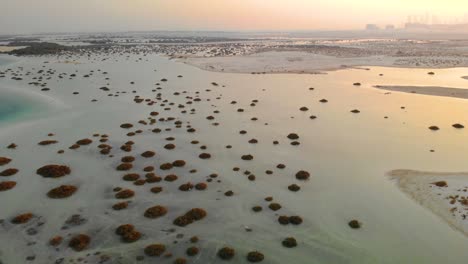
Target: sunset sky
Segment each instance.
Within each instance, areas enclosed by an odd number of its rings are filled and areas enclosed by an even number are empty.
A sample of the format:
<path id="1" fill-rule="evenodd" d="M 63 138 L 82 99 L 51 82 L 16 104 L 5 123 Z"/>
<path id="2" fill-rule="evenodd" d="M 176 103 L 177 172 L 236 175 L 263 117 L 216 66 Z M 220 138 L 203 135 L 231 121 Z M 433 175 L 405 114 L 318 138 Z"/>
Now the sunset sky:
<path id="1" fill-rule="evenodd" d="M 24 0 L 0 0 L 0 33 L 76 32 L 146 30 L 312 30 L 361 29 L 368 23 L 403 25 L 409 15 L 423 15 L 427 12 L 446 19 L 462 18 L 468 11 L 468 0 L 325 0 L 186 0 Z"/>

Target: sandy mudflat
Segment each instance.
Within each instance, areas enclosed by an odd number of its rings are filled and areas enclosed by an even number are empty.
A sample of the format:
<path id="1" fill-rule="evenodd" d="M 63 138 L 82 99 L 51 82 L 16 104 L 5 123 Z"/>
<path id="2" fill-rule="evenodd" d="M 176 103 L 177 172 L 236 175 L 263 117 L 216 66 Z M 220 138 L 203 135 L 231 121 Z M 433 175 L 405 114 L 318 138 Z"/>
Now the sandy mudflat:
<path id="1" fill-rule="evenodd" d="M 458 88 L 454 88 L 435 86 L 396 86 L 378 85 L 373 87 L 376 88 L 391 91 L 418 94 L 428 95 L 435 96 L 452 97 L 466 99 L 468 98 L 468 89 Z"/>
<path id="2" fill-rule="evenodd" d="M 8 52 L 18 49 L 25 48 L 22 46 L 0 46 L 0 52 Z"/>
<path id="3" fill-rule="evenodd" d="M 446 167 L 465 171 L 467 150 L 458 142 L 466 142 L 466 130 L 453 128 L 434 132 L 419 124 L 426 123 L 446 127 L 455 122 L 464 122 L 468 106 L 465 101 L 408 95 L 401 110 L 402 100 L 396 96 L 385 96 L 371 89 L 360 89 L 352 84 L 361 80 L 363 84 L 392 83 L 405 72 L 409 83 L 440 86 L 422 70 L 386 68 L 364 70 L 348 69 L 321 75 L 281 75 L 227 74 L 201 70 L 160 56 L 146 54 L 152 50 L 128 49 L 122 55 L 117 47 L 114 52 L 75 52 L 63 56 L 17 57 L 14 62 L 0 67 L 0 87 L 11 89 L 21 105 L 25 96 L 32 97 L 27 103 L 37 105 L 37 116 L 25 119 L 15 116 L 0 125 L 0 156 L 5 164 L 0 169 L 4 190 L 0 194 L 0 263 L 155 263 L 173 263 L 176 258 L 185 258 L 193 264 L 221 263 L 217 251 L 226 245 L 236 250 L 236 256 L 228 263 L 246 263 L 246 253 L 256 250 L 265 254 L 264 263 L 463 263 L 468 245 L 466 238 L 404 196 L 385 177 L 376 177 L 391 168 L 408 166 L 436 170 Z M 164 244 L 172 257 L 154 257 L 145 253 L 145 248 L 155 243 Z M 87 235 L 91 241 L 81 251 L 71 248 L 72 236 Z M 59 172 L 69 168 L 69 174 L 44 177 L 43 169 L 50 165 Z M 291 236 L 299 242 L 296 248 L 286 248 L 281 242 Z M 122 237 L 116 231 L 124 224 L 135 226 Z M 200 208 L 207 212 L 196 217 L 185 215 L 193 208 Z M 462 82 L 460 72 L 453 72 L 445 81 Z M 429 115 L 421 105 L 444 106 Z M 190 246 L 200 249 L 199 255 L 191 257 L 185 253 Z M 156 206 L 165 207 L 167 214 L 157 217 L 157 210 L 146 211 Z M 363 224 L 361 229 L 352 229 L 348 224 L 354 218 Z M 450 181 L 448 186 L 463 186 L 463 182 Z M 291 56 L 291 64 L 302 59 Z M 190 242 L 193 236 L 200 238 L 197 243 Z M 182 227 L 181 219 L 191 223 Z M 18 215 L 24 223 L 16 224 Z M 0 88 L 0 97 L 7 94 Z"/>
<path id="4" fill-rule="evenodd" d="M 391 171 L 390 177 L 380 177 L 392 168 L 417 168 L 428 171 L 467 171 L 466 155 L 468 151 L 467 102 L 449 97 L 466 98 L 467 83 L 459 77 L 468 73 L 468 68 L 439 70 L 433 79 L 426 74 L 433 68 L 468 66 L 468 58 L 454 48 L 468 46 L 468 42 L 445 43 L 402 41 L 293 41 L 248 41 L 232 43 L 195 43 L 149 44 L 146 37 L 134 38 L 136 45 L 127 45 L 126 38 L 107 47 L 53 49 L 52 55 L 44 47 L 26 52 L 37 56 L 0 56 L 0 103 L 7 106 L 0 121 L 0 263 L 186 263 L 181 258 L 192 264 L 221 263 L 219 249 L 229 247 L 236 251 L 229 263 L 245 263 L 249 252 L 261 252 L 265 258 L 262 263 L 342 263 L 371 264 L 418 263 L 433 264 L 466 262 L 468 244 L 465 214 L 468 208 L 468 173 L 434 173 L 406 170 Z M 334 69 L 326 74 L 249 74 L 254 73 L 313 73 Z M 156 257 L 155 245 L 165 245 L 164 256 Z M 69 45 L 96 41 L 76 37 Z M 367 88 L 378 84 L 387 84 L 382 91 Z M 435 96 L 411 96 L 395 92 L 416 93 Z M 395 91 L 394 97 L 383 95 Z"/>
<path id="5" fill-rule="evenodd" d="M 467 201 L 468 176 L 468 172 L 449 173 L 427 172 L 411 170 L 395 170 L 388 173 L 389 177 L 397 182 L 398 187 L 406 194 L 424 207 L 428 209 L 448 223 L 452 227 L 468 236 L 468 224 L 466 220 L 468 205 Z"/>
<path id="6" fill-rule="evenodd" d="M 420 68 L 426 68 L 439 69 L 468 66 L 468 61 L 463 59 L 444 54 L 437 56 L 424 55 L 412 56 L 393 56 L 392 54 L 374 53 L 369 50 L 363 49 L 363 53 L 350 53 L 346 50 L 329 48 L 324 51 L 305 49 L 286 50 L 276 49 L 265 51 L 253 51 L 250 53 L 232 56 L 202 56 L 184 55 L 177 57 L 177 60 L 196 67 L 206 70 L 218 72 L 243 73 L 306 73 L 313 74 L 318 72 L 349 68 L 378 66 L 389 67 Z"/>
<path id="7" fill-rule="evenodd" d="M 324 71 L 341 69 L 346 68 L 352 68 L 358 66 L 372 65 L 379 66 L 392 66 L 395 61 L 395 58 L 380 56 L 358 57 L 339 57 L 316 54 L 307 52 L 293 51 L 269 51 L 242 56 L 220 57 L 208 57 L 204 58 L 198 57 L 191 57 L 180 59 L 179 60 L 190 65 L 206 70 L 219 72 L 240 73 L 302 73 L 315 74 Z"/>
<path id="8" fill-rule="evenodd" d="M 62 61 L 58 61 L 55 63 L 68 64 L 72 64 L 76 65 L 81 64 L 81 62 L 73 60 L 60 60 Z"/>

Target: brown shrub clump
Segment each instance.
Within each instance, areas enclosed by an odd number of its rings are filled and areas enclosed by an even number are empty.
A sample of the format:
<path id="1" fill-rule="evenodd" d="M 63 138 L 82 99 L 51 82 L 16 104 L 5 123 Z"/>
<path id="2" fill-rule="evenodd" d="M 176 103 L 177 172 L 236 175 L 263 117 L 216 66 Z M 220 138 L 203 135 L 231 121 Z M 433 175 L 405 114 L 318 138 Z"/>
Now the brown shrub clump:
<path id="1" fill-rule="evenodd" d="M 172 182 L 178 179 L 178 176 L 174 175 L 175 174 L 171 174 L 166 176 L 165 176 L 164 180 L 168 182 Z"/>
<path id="2" fill-rule="evenodd" d="M 16 224 L 22 224 L 26 223 L 31 220 L 34 215 L 31 213 L 25 213 L 15 216 L 11 221 L 11 223 Z"/>
<path id="3" fill-rule="evenodd" d="M 352 220 L 347 224 L 353 229 L 359 229 L 361 227 L 361 223 L 357 220 Z"/>
<path id="4" fill-rule="evenodd" d="M 298 171 L 295 176 L 296 176 L 296 179 L 301 180 L 308 180 L 310 176 L 310 173 L 306 171 L 302 170 L 300 171 Z"/>
<path id="5" fill-rule="evenodd" d="M 124 225 L 120 225 L 115 231 L 116 234 L 120 236 L 124 235 L 124 234 L 135 230 L 134 226 L 130 224 L 122 224 Z"/>
<path id="6" fill-rule="evenodd" d="M 125 189 L 120 191 L 115 194 L 115 198 L 120 199 L 126 199 L 130 198 L 134 196 L 135 192 L 129 189 Z"/>
<path id="7" fill-rule="evenodd" d="M 165 164 L 161 164 L 160 167 L 161 170 L 169 170 L 173 168 L 173 165 L 170 163 L 163 163 Z"/>
<path id="8" fill-rule="evenodd" d="M 111 149 L 109 148 L 103 148 L 105 149 L 101 149 L 100 152 L 102 155 L 106 155 L 110 153 Z"/>
<path id="9" fill-rule="evenodd" d="M 98 145 L 98 148 L 101 149 L 111 149 L 112 147 L 110 145 L 106 144 L 102 144 Z"/>
<path id="10" fill-rule="evenodd" d="M 59 236 L 54 236 L 56 237 L 52 237 L 49 241 L 49 245 L 54 246 L 52 247 L 56 247 L 60 245 L 63 240 L 63 237 Z"/>
<path id="11" fill-rule="evenodd" d="M 91 139 L 85 138 L 87 139 L 82 139 L 77 141 L 76 144 L 81 145 L 88 145 L 92 143 L 93 141 Z"/>
<path id="12" fill-rule="evenodd" d="M 448 185 L 446 181 L 439 181 L 437 182 L 433 182 L 432 184 L 438 187 L 448 187 Z"/>
<path id="13" fill-rule="evenodd" d="M 275 168 L 282 169 L 286 168 L 286 165 L 285 165 L 281 163 L 275 166 L 277 167 Z"/>
<path id="14" fill-rule="evenodd" d="M 69 247 L 76 251 L 81 251 L 87 248 L 91 241 L 91 239 L 88 235 L 81 234 L 74 236 L 70 241 L 68 245 L 69 245 Z"/>
<path id="15" fill-rule="evenodd" d="M 289 222 L 289 217 L 287 216 L 281 215 L 283 216 L 279 216 L 278 218 L 278 222 L 282 225 L 287 225 L 291 222 Z"/>
<path id="16" fill-rule="evenodd" d="M 167 208 L 163 206 L 158 205 L 147 209 L 144 214 L 145 217 L 153 219 L 160 217 L 161 217 L 167 214 Z"/>
<path id="17" fill-rule="evenodd" d="M 195 186 L 195 189 L 200 190 L 205 190 L 207 188 L 207 184 L 202 182 L 201 183 L 197 183 Z"/>
<path id="18" fill-rule="evenodd" d="M 299 186 L 296 184 L 292 184 L 288 186 L 288 189 L 293 192 L 296 192 L 300 190 L 300 186 Z"/>
<path id="19" fill-rule="evenodd" d="M 0 182 L 0 191 L 6 191 L 11 189 L 15 187 L 16 186 L 16 182 L 14 181 L 2 181 L 4 182 Z"/>
<path id="20" fill-rule="evenodd" d="M 247 161 L 253 160 L 254 157 L 252 155 L 248 154 L 247 155 L 243 155 L 242 154 L 241 159 Z"/>
<path id="21" fill-rule="evenodd" d="M 150 183 L 154 183 L 159 182 L 163 179 L 161 177 L 157 176 L 153 173 L 149 173 L 154 175 L 148 175 L 144 176 L 146 177 L 146 182 Z"/>
<path id="22" fill-rule="evenodd" d="M 137 186 L 140 186 L 145 184 L 146 182 L 146 180 L 144 179 L 140 179 L 133 182 L 133 184 Z"/>
<path id="23" fill-rule="evenodd" d="M 141 238 L 142 234 L 139 232 L 135 230 L 131 230 L 133 231 L 127 232 L 121 235 L 122 242 L 123 241 L 127 243 L 131 243 L 137 241 Z"/>
<path id="24" fill-rule="evenodd" d="M 264 260 L 264 255 L 261 253 L 257 251 L 252 251 L 247 254 L 247 260 L 250 262 L 255 263 L 260 262 Z"/>
<path id="25" fill-rule="evenodd" d="M 152 188 L 149 190 L 153 193 L 158 193 L 162 192 L 163 188 L 159 186 L 157 186 Z"/>
<path id="26" fill-rule="evenodd" d="M 183 184 L 179 186 L 179 190 L 182 191 L 189 191 L 193 189 L 194 187 L 195 186 L 191 183 L 190 182 Z"/>
<path id="27" fill-rule="evenodd" d="M 176 146 L 174 144 L 170 143 L 171 144 L 166 144 L 164 147 L 165 149 L 170 150 L 174 149 Z"/>
<path id="28" fill-rule="evenodd" d="M 200 208 L 194 208 L 190 210 L 187 213 L 182 216 L 177 217 L 173 222 L 173 224 L 182 227 L 186 226 L 194 222 L 194 221 L 198 221 L 204 218 L 207 214 L 205 210 Z"/>
<path id="29" fill-rule="evenodd" d="M 183 160 L 177 160 L 173 162 L 172 161 L 172 165 L 175 167 L 182 167 L 186 165 L 186 162 Z"/>
<path id="30" fill-rule="evenodd" d="M 151 245 L 147 245 L 149 246 L 145 247 L 144 252 L 146 255 L 151 257 L 156 256 L 160 256 L 164 253 L 166 249 L 165 245 L 161 244 L 153 244 Z"/>
<path id="31" fill-rule="evenodd" d="M 40 142 L 39 141 L 38 145 L 45 146 L 58 143 L 58 141 L 54 140 L 45 140 Z"/>
<path id="32" fill-rule="evenodd" d="M 135 173 L 130 173 L 132 174 L 128 174 L 124 175 L 122 179 L 125 181 L 135 181 L 139 179 L 140 177 L 140 175 Z"/>
<path id="33" fill-rule="evenodd" d="M 300 225 L 303 221 L 301 217 L 299 216 L 290 216 L 289 218 L 289 222 L 294 225 Z"/>
<path id="34" fill-rule="evenodd" d="M 184 258 L 179 258 L 175 259 L 173 263 L 176 264 L 186 264 L 187 262 L 188 261 Z"/>
<path id="35" fill-rule="evenodd" d="M 296 141 L 294 141 L 290 143 L 291 145 L 296 146 L 300 145 L 300 142 Z"/>
<path id="36" fill-rule="evenodd" d="M 37 169 L 36 173 L 46 178 L 55 178 L 62 177 L 71 173 L 71 169 L 67 166 L 63 165 L 57 165 L 51 164 L 53 165 L 47 165 Z"/>
<path id="37" fill-rule="evenodd" d="M 142 153 L 141 156 L 147 158 L 148 158 L 152 157 L 156 155 L 156 153 L 152 151 L 146 151 Z"/>
<path id="38" fill-rule="evenodd" d="M 282 245 L 287 248 L 292 248 L 297 246 L 297 242 L 295 238 L 291 237 L 287 237 L 289 238 L 286 238 L 282 241 Z"/>
<path id="39" fill-rule="evenodd" d="M 199 156 L 200 159 L 207 159 L 211 158 L 211 154 L 207 153 L 201 153 Z"/>
<path id="40" fill-rule="evenodd" d="M 281 209 L 281 205 L 277 203 L 270 203 L 272 204 L 268 204 L 270 205 L 268 206 L 271 210 L 276 211 L 280 209 Z"/>
<path id="41" fill-rule="evenodd" d="M 70 146 L 69 149 L 73 149 L 72 150 L 80 148 L 80 145 L 76 144 L 74 144 Z"/>
<path id="42" fill-rule="evenodd" d="M 54 199 L 60 199 L 69 197 L 74 194 L 77 190 L 78 188 L 74 186 L 70 185 L 62 185 L 58 187 L 50 190 L 47 194 L 48 197 Z"/>
<path id="43" fill-rule="evenodd" d="M 133 168 L 133 165 L 130 163 L 122 163 L 116 167 L 116 170 L 121 171 L 127 171 Z"/>
<path id="44" fill-rule="evenodd" d="M 253 206 L 252 209 L 254 212 L 258 212 L 262 211 L 262 207 L 260 206 Z"/>
<path id="45" fill-rule="evenodd" d="M 194 256 L 198 254 L 199 253 L 199 249 L 196 247 L 189 247 L 188 249 L 187 247 L 186 254 L 189 256 Z"/>
<path id="46" fill-rule="evenodd" d="M 15 175 L 19 170 L 15 168 L 10 168 L 5 170 L 1 172 L 0 171 L 0 176 L 2 176 L 6 177 Z"/>
<path id="47" fill-rule="evenodd" d="M 121 203 L 117 203 L 112 206 L 113 209 L 117 211 L 120 210 L 126 209 L 127 208 L 129 203 L 127 202 L 119 202 Z"/>
<path id="48" fill-rule="evenodd" d="M 12 143 L 6 147 L 9 149 L 16 149 L 18 147 L 17 144 L 13 143 Z"/>
<path id="49" fill-rule="evenodd" d="M 128 152 L 132 151 L 132 145 L 125 144 L 123 145 L 119 148 L 123 151 Z"/>
<path id="50" fill-rule="evenodd" d="M 299 139 L 299 138 L 298 134 L 294 133 L 289 133 L 291 134 L 288 134 L 287 138 L 291 140 L 295 140 Z"/>
<path id="51" fill-rule="evenodd" d="M 224 260 L 229 260 L 233 258 L 235 254 L 235 250 L 232 248 L 228 247 L 224 247 L 219 250 L 218 249 L 217 256 L 220 258 Z"/>
<path id="52" fill-rule="evenodd" d="M 121 124 L 120 127 L 126 129 L 132 128 L 134 126 L 132 124 L 128 123 L 123 123 L 125 124 Z"/>
<path id="53" fill-rule="evenodd" d="M 207 214 L 205 210 L 200 208 L 194 208 L 190 210 L 184 215 L 188 217 L 189 217 L 195 221 L 198 221 L 204 218 Z"/>
<path id="54" fill-rule="evenodd" d="M 12 159 L 5 157 L 0 157 L 0 166 L 3 166 L 11 162 L 12 160 Z"/>
<path id="55" fill-rule="evenodd" d="M 121 162 L 126 163 L 130 163 L 134 161 L 135 159 L 135 157 L 131 156 L 124 156 L 123 158 L 122 156 Z"/>

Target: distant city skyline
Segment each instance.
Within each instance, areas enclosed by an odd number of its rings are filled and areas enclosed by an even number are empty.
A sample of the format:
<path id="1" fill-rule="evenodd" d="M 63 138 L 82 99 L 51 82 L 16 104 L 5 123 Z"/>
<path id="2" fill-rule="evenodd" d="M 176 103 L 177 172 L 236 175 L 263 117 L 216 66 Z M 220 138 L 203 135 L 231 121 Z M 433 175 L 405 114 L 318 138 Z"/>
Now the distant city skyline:
<path id="1" fill-rule="evenodd" d="M 369 23 L 364 26 L 364 29 L 369 30 L 379 30 L 386 29 L 384 30 L 404 29 L 425 29 L 461 29 L 465 30 L 463 25 L 468 25 L 468 13 L 466 13 L 462 16 L 454 17 L 440 17 L 437 15 L 432 13 L 426 12 L 427 13 L 416 15 L 409 15 L 405 23 L 387 24 L 381 25 L 379 24 Z M 445 26 L 456 26 L 454 27 L 443 27 Z M 455 27 L 457 26 L 463 26 L 461 27 Z M 468 26 L 466 29 L 468 31 Z"/>

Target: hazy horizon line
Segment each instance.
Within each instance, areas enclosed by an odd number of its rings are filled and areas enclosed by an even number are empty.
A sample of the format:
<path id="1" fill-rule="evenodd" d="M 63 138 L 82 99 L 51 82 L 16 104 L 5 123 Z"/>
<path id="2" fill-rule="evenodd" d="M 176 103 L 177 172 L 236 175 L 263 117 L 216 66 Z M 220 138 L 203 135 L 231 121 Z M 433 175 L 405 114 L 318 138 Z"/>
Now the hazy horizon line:
<path id="1" fill-rule="evenodd" d="M 261 29 L 258 30 L 254 29 L 249 30 L 245 29 L 234 29 L 218 30 L 212 29 L 198 29 L 194 30 L 190 29 L 183 29 L 165 30 L 161 29 L 149 30 L 112 30 L 106 31 L 102 30 L 90 31 L 46 31 L 42 32 L 20 33 L 0 33 L 0 36 L 14 36 L 37 35 L 53 35 L 76 34 L 90 34 L 113 33 L 143 33 L 162 32 L 187 33 L 191 32 L 198 33 L 308 33 L 327 32 L 331 33 L 336 32 L 367 32 L 371 33 L 382 32 L 409 31 L 404 28 L 386 29 L 383 28 L 378 30 L 368 30 L 364 29 L 295 29 L 285 30 L 277 29 L 273 29 L 269 30 Z M 444 33 L 442 32 L 434 32 L 437 33 Z"/>

